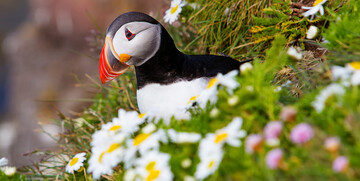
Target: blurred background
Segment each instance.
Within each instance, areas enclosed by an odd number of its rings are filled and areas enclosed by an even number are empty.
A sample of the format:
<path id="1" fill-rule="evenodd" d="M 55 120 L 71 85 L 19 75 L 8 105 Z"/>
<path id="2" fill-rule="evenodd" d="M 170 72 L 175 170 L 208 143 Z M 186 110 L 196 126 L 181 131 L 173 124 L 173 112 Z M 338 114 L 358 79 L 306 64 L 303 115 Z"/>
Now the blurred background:
<path id="1" fill-rule="evenodd" d="M 128 11 L 140 11 L 156 17 L 163 17 L 159 12 L 163 13 L 168 6 L 170 1 L 166 0 L 59 0 L 0 0 L 0 158 L 5 157 L 9 159 L 9 165 L 18 167 L 31 164 L 36 158 L 28 157 L 23 154 L 37 150 L 56 150 L 56 143 L 47 135 L 41 132 L 40 125 L 50 134 L 55 135 L 61 130 L 52 121 L 59 118 L 56 113 L 59 111 L 69 117 L 76 117 L 76 112 L 80 112 L 92 104 L 81 99 L 92 98 L 93 94 L 78 85 L 75 76 L 82 82 L 89 82 L 88 75 L 99 83 L 98 68 L 98 58 L 100 51 L 96 45 L 101 39 L 96 40 L 96 36 L 101 37 L 101 32 L 105 32 L 108 25 L 119 15 Z"/>

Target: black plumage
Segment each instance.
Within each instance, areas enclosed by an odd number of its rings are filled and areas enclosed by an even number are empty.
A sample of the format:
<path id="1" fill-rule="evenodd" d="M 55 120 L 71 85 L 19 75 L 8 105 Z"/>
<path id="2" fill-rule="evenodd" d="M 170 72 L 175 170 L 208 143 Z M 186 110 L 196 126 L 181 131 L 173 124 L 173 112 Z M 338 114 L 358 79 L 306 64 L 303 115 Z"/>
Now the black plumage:
<path id="1" fill-rule="evenodd" d="M 164 85 L 173 83 L 182 80 L 192 81 L 191 80 L 204 77 L 209 78 L 213 77 L 220 73 L 224 74 L 232 70 L 238 69 L 241 64 L 251 60 L 248 60 L 240 62 L 229 57 L 213 55 L 188 55 L 184 54 L 177 49 L 171 37 L 164 27 L 161 25 L 161 41 L 160 46 L 156 54 L 142 65 L 135 67 L 137 80 L 138 89 L 140 89 L 146 85 L 152 83 L 156 83 Z"/>

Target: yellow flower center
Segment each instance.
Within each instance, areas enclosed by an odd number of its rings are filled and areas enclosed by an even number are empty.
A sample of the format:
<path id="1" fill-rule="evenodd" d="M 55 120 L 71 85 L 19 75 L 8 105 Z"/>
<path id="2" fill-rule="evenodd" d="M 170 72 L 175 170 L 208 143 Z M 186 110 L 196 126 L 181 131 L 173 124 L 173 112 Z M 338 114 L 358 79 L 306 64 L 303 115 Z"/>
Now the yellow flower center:
<path id="1" fill-rule="evenodd" d="M 171 12 L 170 10 L 171 14 L 174 14 L 177 10 L 178 9 L 178 5 L 174 6 L 176 7 L 171 8 Z"/>
<path id="2" fill-rule="evenodd" d="M 146 114 L 147 113 L 142 113 L 138 115 L 140 119 L 141 118 L 142 119 Z"/>
<path id="3" fill-rule="evenodd" d="M 357 70 L 360 70 L 360 62 L 356 61 L 354 62 L 349 63 L 349 65 L 353 68 Z"/>
<path id="4" fill-rule="evenodd" d="M 217 84 L 218 80 L 217 78 L 212 78 L 211 80 L 210 78 L 209 84 L 208 82 L 207 89 L 208 89 L 214 86 L 216 82 Z"/>
<path id="5" fill-rule="evenodd" d="M 149 173 L 148 178 L 147 176 L 146 181 L 150 181 L 154 180 L 159 177 L 160 173 L 160 171 L 158 170 L 151 170 Z"/>
<path id="6" fill-rule="evenodd" d="M 150 161 L 152 162 L 148 163 L 146 167 L 145 167 L 147 171 L 151 171 L 154 170 L 156 163 L 155 161 Z"/>
<path id="7" fill-rule="evenodd" d="M 133 145 L 136 146 L 138 146 L 140 144 L 150 136 L 151 135 L 146 133 L 142 133 L 138 135 L 134 138 L 134 140 Z"/>
<path id="8" fill-rule="evenodd" d="M 107 151 L 102 152 L 99 157 L 99 163 L 102 163 L 102 157 L 103 157 L 105 153 L 111 153 L 112 152 L 121 146 L 120 144 L 116 143 L 113 144 L 109 147 Z"/>
<path id="9" fill-rule="evenodd" d="M 111 145 L 107 151 L 109 153 L 113 152 L 115 150 L 121 146 L 120 144 L 115 143 Z"/>
<path id="10" fill-rule="evenodd" d="M 215 162 L 213 161 L 211 161 L 208 166 L 208 168 L 212 168 L 213 167 Z"/>
<path id="11" fill-rule="evenodd" d="M 121 127 L 121 125 L 115 125 L 113 126 L 108 130 L 112 131 L 116 131 L 120 129 Z"/>
<path id="12" fill-rule="evenodd" d="M 106 152 L 107 151 L 105 151 L 101 153 L 99 157 L 99 161 L 98 159 L 99 163 L 102 163 L 102 158 Z"/>
<path id="13" fill-rule="evenodd" d="M 220 133 L 222 134 L 217 134 L 215 139 L 215 143 L 218 143 L 224 140 L 228 137 L 228 134 L 226 133 Z"/>
<path id="14" fill-rule="evenodd" d="M 79 159 L 76 157 L 74 157 L 70 162 L 70 166 L 71 166 L 75 165 L 78 161 Z"/>
<path id="15" fill-rule="evenodd" d="M 195 101 L 198 96 L 199 98 L 199 95 L 197 95 L 192 97 L 191 97 L 188 102 L 187 104 L 190 104 L 192 102 L 190 101 Z"/>
<path id="16" fill-rule="evenodd" d="M 316 0 L 314 4 L 312 5 L 315 6 L 324 1 L 325 0 Z"/>

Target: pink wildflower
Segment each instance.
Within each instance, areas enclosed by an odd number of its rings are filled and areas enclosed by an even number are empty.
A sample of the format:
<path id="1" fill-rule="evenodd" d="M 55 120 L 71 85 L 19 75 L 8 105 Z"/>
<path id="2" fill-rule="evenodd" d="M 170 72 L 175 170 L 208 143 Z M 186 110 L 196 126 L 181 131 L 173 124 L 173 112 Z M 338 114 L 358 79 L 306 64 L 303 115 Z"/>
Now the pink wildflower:
<path id="1" fill-rule="evenodd" d="M 349 165 L 349 163 L 348 159 L 344 156 L 338 156 L 334 161 L 332 167 L 335 172 L 345 172 Z"/>
<path id="2" fill-rule="evenodd" d="M 340 143 L 340 139 L 337 137 L 329 137 L 331 138 L 327 138 L 325 141 L 324 146 L 326 150 L 333 153 L 338 151 Z"/>
<path id="3" fill-rule="evenodd" d="M 276 143 L 280 142 L 279 141 L 278 137 L 279 137 L 282 131 L 283 123 L 279 121 L 271 121 L 265 126 L 264 131 L 266 142 L 271 145 L 277 145 Z"/>
<path id="4" fill-rule="evenodd" d="M 292 130 L 290 134 L 290 139 L 291 139 L 293 143 L 299 144 L 303 144 L 307 142 L 312 138 L 314 134 L 312 129 L 310 125 L 306 123 L 301 123 L 297 125 L 292 129 Z"/>
<path id="5" fill-rule="evenodd" d="M 267 166 L 271 169 L 275 169 L 279 168 L 282 162 L 283 156 L 283 151 L 279 148 L 275 148 L 277 149 L 274 149 L 268 152 L 266 156 L 266 162 Z"/>
<path id="6" fill-rule="evenodd" d="M 245 142 L 245 149 L 247 153 L 252 154 L 253 152 L 258 151 L 261 147 L 263 139 L 261 135 L 257 134 L 252 134 L 248 136 Z"/>

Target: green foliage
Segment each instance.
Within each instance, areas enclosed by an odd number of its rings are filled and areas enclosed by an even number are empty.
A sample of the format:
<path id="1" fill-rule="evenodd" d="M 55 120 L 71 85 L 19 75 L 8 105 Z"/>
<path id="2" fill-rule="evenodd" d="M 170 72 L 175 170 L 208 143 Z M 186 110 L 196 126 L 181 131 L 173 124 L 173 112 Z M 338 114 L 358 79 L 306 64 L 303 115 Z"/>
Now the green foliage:
<path id="1" fill-rule="evenodd" d="M 329 27 L 324 34 L 324 38 L 329 42 L 323 44 L 329 49 L 332 59 L 337 63 L 343 64 L 349 62 L 354 61 L 358 61 L 360 57 L 360 9 L 360 2 L 356 0 L 352 0 L 347 3 L 342 6 L 344 6 L 338 14 L 332 13 L 333 24 L 332 22 Z"/>
<path id="2" fill-rule="evenodd" d="M 200 8 L 190 16 L 188 23 L 196 30 L 196 37 L 183 48 L 186 51 L 216 54 L 220 52 L 233 56 L 234 58 L 241 59 L 251 56 L 251 57 L 256 56 L 256 49 L 252 49 L 251 47 L 247 47 L 248 40 L 248 36 L 247 34 L 252 22 L 251 15 L 255 14 L 259 14 L 260 10 L 270 5 L 270 0 L 257 0 L 256 2 L 250 1 L 233 1 L 231 0 L 217 1 L 202 0 L 197 2 Z"/>
<path id="3" fill-rule="evenodd" d="M 263 9 L 264 17 L 259 17 L 253 16 L 254 21 L 255 25 L 249 31 L 253 33 L 252 38 L 255 43 L 265 42 L 271 40 L 277 35 L 283 35 L 287 37 L 287 42 L 300 38 L 304 39 L 307 27 L 309 21 L 305 18 L 303 19 L 293 15 L 293 11 L 291 7 L 291 1 L 274 1 L 273 6 Z"/>

